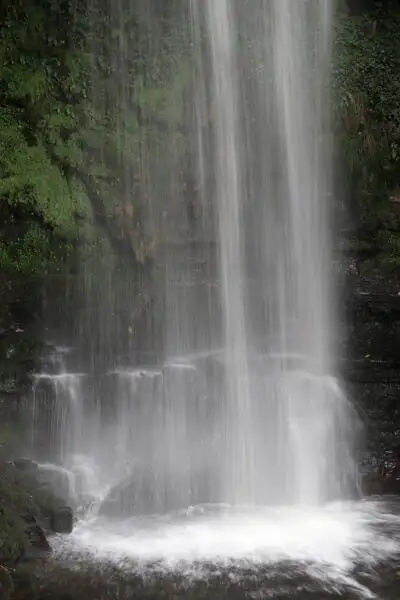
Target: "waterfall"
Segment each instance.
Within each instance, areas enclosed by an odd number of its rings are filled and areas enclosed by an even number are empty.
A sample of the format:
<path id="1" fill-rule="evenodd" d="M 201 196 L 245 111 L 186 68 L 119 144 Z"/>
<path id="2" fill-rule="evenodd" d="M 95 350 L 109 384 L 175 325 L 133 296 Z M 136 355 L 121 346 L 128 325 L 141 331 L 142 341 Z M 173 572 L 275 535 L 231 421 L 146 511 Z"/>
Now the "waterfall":
<path id="1" fill-rule="evenodd" d="M 106 504 L 114 516 L 169 511 L 203 503 L 226 503 L 230 505 L 316 505 L 348 497 L 354 487 L 349 408 L 336 368 L 338 314 L 331 258 L 333 232 L 331 209 L 332 145 L 329 113 L 332 12 L 330 0 L 195 0 L 166 3 L 164 9 L 155 0 L 132 2 L 126 14 L 121 1 L 109 6 L 109 20 L 100 19 L 93 0 L 90 51 L 111 60 L 109 79 L 104 83 L 93 65 L 93 91 L 99 90 L 94 105 L 107 122 L 107 112 L 115 103 L 117 136 L 121 142 L 119 167 L 122 198 L 114 213 L 128 255 L 114 256 L 108 244 L 82 262 L 79 288 L 65 312 L 75 316 L 68 341 L 78 350 L 74 361 L 85 374 L 83 388 L 81 378 L 62 369 L 54 375 L 41 374 L 35 384 L 38 413 L 50 414 L 48 460 L 56 459 L 66 468 L 76 454 L 95 462 L 101 475 L 101 489 L 111 490 Z M 136 218 L 140 220 L 144 243 L 157 234 L 153 260 L 139 278 L 128 265 L 132 254 L 140 248 Z M 138 48 L 147 58 L 134 64 L 138 71 L 133 91 L 130 80 L 130 24 L 137 23 Z M 54 398 L 51 403 L 38 400 L 38 390 L 50 381 Z M 109 22 L 121 33 L 107 44 L 103 38 Z M 160 72 L 159 61 L 165 59 L 164 72 Z"/>
<path id="2" fill-rule="evenodd" d="M 253 598 L 382 597 L 393 589 L 400 550 L 399 508 L 394 499 L 387 503 L 357 496 L 357 470 L 352 449 L 357 428 L 340 376 L 337 332 L 341 323 L 333 264 L 334 224 L 330 77 L 333 0 L 123 0 L 108 3 L 92 0 L 85 6 L 84 24 L 92 66 L 91 90 L 94 130 L 88 138 L 100 192 L 84 220 L 89 240 L 98 239 L 86 256 L 83 243 L 78 277 L 70 279 L 64 305 L 46 325 L 46 337 L 62 344 L 34 380 L 32 454 L 46 481 L 51 473 L 62 498 L 70 500 L 79 517 L 72 534 L 51 539 L 55 558 L 87 592 L 100 583 L 112 595 L 150 597 L 158 595 Z M 67 325 L 59 332 L 64 312 Z"/>

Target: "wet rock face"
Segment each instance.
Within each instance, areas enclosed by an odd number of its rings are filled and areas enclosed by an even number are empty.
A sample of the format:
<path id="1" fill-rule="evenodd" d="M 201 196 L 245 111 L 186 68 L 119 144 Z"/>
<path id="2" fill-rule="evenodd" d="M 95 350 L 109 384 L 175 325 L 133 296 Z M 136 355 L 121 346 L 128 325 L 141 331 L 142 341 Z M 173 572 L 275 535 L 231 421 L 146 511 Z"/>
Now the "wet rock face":
<path id="1" fill-rule="evenodd" d="M 24 525 L 25 548 L 24 549 L 23 559 L 33 559 L 45 557 L 52 552 L 51 547 L 46 537 L 42 528 L 34 516 L 29 513 L 25 515 L 21 515 L 21 519 Z"/>
<path id="2" fill-rule="evenodd" d="M 400 444 L 393 447 L 385 449 L 380 454 L 376 455 L 371 454 L 366 456 L 366 464 L 369 465 L 369 470 L 363 473 L 362 480 L 362 486 L 364 494 L 369 495 L 396 495 L 400 494 Z"/>
<path id="3" fill-rule="evenodd" d="M 400 494 L 399 466 L 400 462 L 400 309 L 399 283 L 384 281 L 382 277 L 359 277 L 351 276 L 347 289 L 349 293 L 346 300 L 346 340 L 343 340 L 342 355 L 347 358 L 342 364 L 342 373 L 345 380 L 349 398 L 358 414 L 361 425 L 361 435 L 356 444 L 359 449 L 358 459 L 360 468 L 362 490 L 367 494 Z M 354 432 L 354 436 L 358 437 L 359 432 Z"/>
<path id="4" fill-rule="evenodd" d="M 43 345 L 38 334 L 41 317 L 40 312 L 40 303 L 38 299 L 38 282 L 22 278 L 17 281 L 5 281 L 3 276 L 0 292 L 0 411 L 8 412 L 13 410 L 14 406 L 15 395 L 19 396 L 31 386 L 30 376 L 43 349 Z"/>
<path id="5" fill-rule="evenodd" d="M 0 565 L 0 598 L 3 600 L 9 600 L 14 589 L 14 586 L 12 578 L 7 568 Z"/>
<path id="6" fill-rule="evenodd" d="M 359 456 L 359 460 L 364 492 L 368 494 L 400 494 L 400 383 L 399 378 L 400 372 L 396 370 L 387 370 L 384 365 L 375 369 L 369 369 L 366 363 L 363 374 L 358 373 L 358 381 L 352 381 L 349 387 L 349 394 L 357 409 L 362 425 L 362 436 L 359 441 L 362 451 Z"/>
<path id="7" fill-rule="evenodd" d="M 48 556 L 51 552 L 49 537 L 52 533 L 71 533 L 73 526 L 73 516 L 72 509 L 64 505 L 63 501 L 55 496 L 50 487 L 37 478 L 38 469 L 35 463 L 26 459 L 21 459 L 11 463 L 0 463 L 0 563 L 14 563 L 20 560 L 29 560 Z"/>

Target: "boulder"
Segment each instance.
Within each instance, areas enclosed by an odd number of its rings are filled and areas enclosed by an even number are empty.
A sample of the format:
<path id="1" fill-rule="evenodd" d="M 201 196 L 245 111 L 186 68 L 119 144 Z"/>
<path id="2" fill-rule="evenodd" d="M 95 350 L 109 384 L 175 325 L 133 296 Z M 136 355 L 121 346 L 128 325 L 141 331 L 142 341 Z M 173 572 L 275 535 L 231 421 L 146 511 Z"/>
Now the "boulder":
<path id="1" fill-rule="evenodd" d="M 37 472 L 34 475 L 35 481 L 43 487 L 49 489 L 54 496 L 65 502 L 69 502 L 74 495 L 72 475 L 67 469 L 45 465 L 40 465 Z"/>
<path id="2" fill-rule="evenodd" d="M 52 550 L 46 536 L 51 533 L 71 533 L 73 524 L 73 518 L 72 509 L 66 506 L 64 502 L 53 494 L 51 489 L 35 479 L 34 475 L 35 469 L 28 461 L 17 462 L 18 468 L 13 463 L 9 463 L 0 465 L 0 561 L 12 563 L 23 560 L 47 557 Z"/>
<path id="3" fill-rule="evenodd" d="M 58 508 L 53 509 L 51 517 L 51 528 L 52 532 L 56 533 L 65 534 L 69 534 L 72 532 L 74 523 L 74 518 L 72 509 L 68 506 L 56 507 Z"/>
<path id="4" fill-rule="evenodd" d="M 27 514 L 25 515 L 21 515 L 21 519 L 24 527 L 24 550 L 22 558 L 27 560 L 46 557 L 52 552 L 51 547 L 46 537 L 42 528 L 32 514 Z"/>
<path id="5" fill-rule="evenodd" d="M 65 482 L 65 476 L 63 470 L 55 469 L 43 469 L 33 461 L 26 459 L 13 460 L 15 482 L 30 493 L 38 510 L 38 515 L 41 525 L 48 531 L 56 533 L 71 533 L 73 524 L 73 512 L 72 508 L 66 505 L 63 498 L 68 498 L 68 485 L 63 485 Z M 63 490 L 66 495 L 62 495 Z M 61 484 L 58 486 L 54 484 Z"/>
<path id="6" fill-rule="evenodd" d="M 26 458 L 19 458 L 12 461 L 13 466 L 18 470 L 22 472 L 28 473 L 34 475 L 38 474 L 38 466 L 36 462 L 30 459 Z"/>

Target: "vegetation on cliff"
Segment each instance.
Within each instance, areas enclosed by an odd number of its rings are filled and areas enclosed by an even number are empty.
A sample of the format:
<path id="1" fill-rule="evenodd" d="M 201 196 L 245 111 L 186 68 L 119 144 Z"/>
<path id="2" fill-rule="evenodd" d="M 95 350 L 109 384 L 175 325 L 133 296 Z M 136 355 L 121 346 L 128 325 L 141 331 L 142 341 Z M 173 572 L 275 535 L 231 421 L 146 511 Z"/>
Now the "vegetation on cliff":
<path id="1" fill-rule="evenodd" d="M 357 2 L 349 0 L 346 9 L 338 14 L 335 50 L 334 82 L 336 91 L 335 108 L 339 147 L 341 155 L 342 174 L 347 175 L 350 215 L 356 230 L 357 249 L 361 258 L 377 258 L 382 267 L 400 268 L 400 103 L 400 5 L 393 1 L 378 2 L 371 1 Z"/>
<path id="2" fill-rule="evenodd" d="M 190 48 L 187 27 L 187 3 L 176 0 L 166 3 L 150 2 L 144 11 L 142 2 L 131 2 L 123 14 L 104 0 L 91 3 L 62 0 L 37 2 L 5 1 L 0 10 L 0 175 L 0 272 L 32 274 L 54 271 L 67 261 L 72 268 L 76 247 L 97 251 L 106 242 L 116 255 L 127 257 L 132 263 L 144 261 L 154 247 L 157 231 L 144 231 L 143 222 L 155 194 L 154 186 L 164 187 L 173 161 L 179 161 L 183 170 L 190 170 L 190 150 L 185 132 L 185 93 L 191 81 Z M 356 228 L 357 250 L 367 256 L 380 255 L 388 266 L 400 266 L 400 191 L 398 187 L 400 148 L 400 59 L 400 10 L 396 1 L 346 0 L 337 18 L 334 79 L 337 134 L 343 174 L 347 180 L 351 220 Z M 158 183 L 148 181 L 150 161 L 156 162 Z M 182 174 L 181 186 L 190 173 Z"/>
<path id="3" fill-rule="evenodd" d="M 173 38 L 180 35 L 179 22 L 170 27 L 168 11 L 160 11 L 165 30 L 157 61 L 147 59 L 150 32 L 148 23 L 135 11 L 125 13 L 127 23 L 120 23 L 104 1 L 90 10 L 85 2 L 76 4 L 69 0 L 45 1 L 41 2 L 4 2 L 0 11 L 0 104 L 0 268 L 2 272 L 44 273 L 72 254 L 78 244 L 92 244 L 105 236 L 117 253 L 123 252 L 135 260 L 143 260 L 144 255 L 140 233 L 140 176 L 135 172 L 143 147 L 153 135 L 162 142 L 163 130 L 171 127 L 171 109 L 179 111 L 179 99 L 185 82 L 184 69 L 178 64 L 181 57 L 169 51 Z M 121 68 L 125 78 L 123 100 L 131 106 L 128 122 L 125 106 L 115 105 L 115 87 L 121 79 Z M 99 44 L 93 45 L 94 36 L 104 41 L 99 55 Z M 115 60 L 116 43 L 122 59 Z"/>

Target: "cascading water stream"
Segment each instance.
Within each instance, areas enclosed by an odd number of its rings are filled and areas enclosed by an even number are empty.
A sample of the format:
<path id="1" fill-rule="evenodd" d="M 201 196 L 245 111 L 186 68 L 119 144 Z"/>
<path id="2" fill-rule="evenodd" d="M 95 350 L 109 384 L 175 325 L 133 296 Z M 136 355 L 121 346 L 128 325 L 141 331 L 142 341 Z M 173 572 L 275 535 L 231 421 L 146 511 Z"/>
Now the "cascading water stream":
<path id="1" fill-rule="evenodd" d="M 243 188 L 240 147 L 239 87 L 235 38 L 235 25 L 230 2 L 224 1 L 216 3 L 209 0 L 205 4 L 211 50 L 213 99 L 215 123 L 215 145 L 216 165 L 215 192 L 218 209 L 221 284 L 227 367 L 225 381 L 227 402 L 225 416 L 226 435 L 229 441 L 227 461 L 224 470 L 227 476 L 225 495 L 229 501 L 254 501 L 254 464 L 251 419 L 251 397 L 244 298 L 246 282 L 243 271 L 243 232 L 241 226 Z"/>

